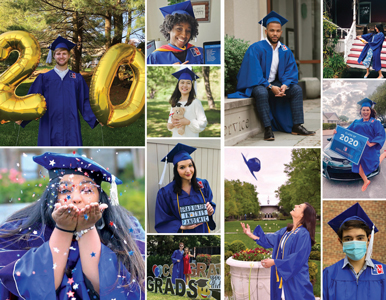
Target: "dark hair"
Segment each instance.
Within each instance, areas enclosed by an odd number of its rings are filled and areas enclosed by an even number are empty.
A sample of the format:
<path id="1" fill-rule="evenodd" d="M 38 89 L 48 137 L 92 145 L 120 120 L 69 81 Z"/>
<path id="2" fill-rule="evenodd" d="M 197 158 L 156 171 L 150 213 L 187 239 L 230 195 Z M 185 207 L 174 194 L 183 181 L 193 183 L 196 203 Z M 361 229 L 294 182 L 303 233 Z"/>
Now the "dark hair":
<path id="1" fill-rule="evenodd" d="M 337 233 L 341 242 L 342 242 L 343 232 L 345 230 L 347 230 L 355 228 L 361 229 L 365 231 L 367 239 L 370 234 L 371 234 L 371 230 L 367 224 L 362 221 L 358 220 L 350 220 L 345 222 L 344 222 L 339 229 Z"/>
<path id="2" fill-rule="evenodd" d="M 311 241 L 311 246 L 312 246 L 316 243 L 315 238 L 316 215 L 316 212 L 314 208 L 307 202 L 305 202 L 306 206 L 304 209 L 303 213 L 303 217 L 301 219 L 299 223 L 303 225 L 303 227 L 307 229 L 310 235 Z M 287 231 L 291 231 L 292 230 L 294 225 L 292 224 L 288 224 L 287 227 Z"/>
<path id="3" fill-rule="evenodd" d="M 179 89 L 179 82 L 181 81 L 178 81 L 175 89 L 169 100 L 169 102 L 173 108 L 174 107 L 177 106 L 178 101 L 181 99 L 181 93 Z M 193 84 L 193 80 L 192 83 L 192 88 L 190 92 L 189 93 L 189 97 L 187 102 L 185 105 L 185 106 L 189 106 L 193 101 L 196 97 L 195 88 L 194 90 Z"/>
<path id="4" fill-rule="evenodd" d="M 174 178 L 173 176 L 173 181 L 175 182 L 173 190 L 175 194 L 181 195 L 182 191 L 182 180 L 179 174 L 177 168 L 178 168 L 178 164 L 177 162 L 174 166 L 173 170 Z M 193 160 L 191 159 L 194 169 L 194 172 L 191 180 L 191 184 L 193 188 L 196 192 L 199 192 L 200 190 L 199 186 L 196 179 L 196 167 Z"/>
<path id="5" fill-rule="evenodd" d="M 379 31 L 380 32 L 383 34 L 384 34 L 384 29 L 382 24 L 380 23 L 378 24 L 375 25 L 375 26 Z M 373 33 L 376 34 L 376 32 Z"/>
<path id="6" fill-rule="evenodd" d="M 370 118 L 372 118 L 376 119 L 377 115 L 376 111 L 372 108 L 370 107 L 369 107 L 371 111 Z M 361 107 L 360 110 L 359 114 L 360 114 L 361 117 L 361 111 L 363 107 Z"/>
<path id="7" fill-rule="evenodd" d="M 277 21 L 273 21 L 269 23 L 266 27 L 267 31 L 268 29 L 269 24 L 273 23 L 277 23 L 277 24 L 281 25 L 281 23 Z"/>
<path id="8" fill-rule="evenodd" d="M 177 13 L 173 15 L 171 14 L 170 14 L 166 16 L 162 25 L 160 25 L 160 32 L 163 34 L 167 41 L 171 40 L 170 39 L 170 33 L 175 25 L 183 23 L 187 23 L 190 25 L 191 29 L 191 34 L 190 39 L 189 41 L 196 37 L 198 34 L 198 28 L 199 24 L 195 18 L 187 14 L 181 14 Z"/>
<path id="9" fill-rule="evenodd" d="M 98 187 L 100 203 L 104 203 L 108 204 L 108 208 L 104 210 L 102 218 L 95 224 L 100 238 L 101 242 L 112 250 L 117 255 L 118 265 L 119 266 L 118 273 L 120 273 L 121 262 L 131 274 L 130 282 L 133 278 L 139 283 L 142 289 L 145 276 L 145 267 L 143 259 L 139 249 L 135 241 L 129 233 L 129 230 L 122 230 L 132 228 L 136 233 L 136 229 L 130 213 L 124 208 L 120 206 L 112 206 L 106 193 Z M 20 227 L 9 230 L 5 229 L 0 229 L 0 238 L 11 238 L 7 241 L 18 244 L 25 250 L 32 248 L 28 243 L 31 233 L 36 229 L 40 230 L 42 235 L 35 239 L 44 238 L 44 233 L 47 226 L 53 230 L 55 226 L 55 222 L 52 217 L 54 205 L 57 201 L 58 185 L 60 181 L 60 177 L 50 180 L 49 184 L 39 200 L 32 204 L 14 213 L 7 219 L 5 224 L 13 222 L 20 223 Z M 108 225 L 112 220 L 114 227 Z M 134 255 L 127 255 L 131 250 Z M 4 247 L 0 242 L 0 248 Z"/>

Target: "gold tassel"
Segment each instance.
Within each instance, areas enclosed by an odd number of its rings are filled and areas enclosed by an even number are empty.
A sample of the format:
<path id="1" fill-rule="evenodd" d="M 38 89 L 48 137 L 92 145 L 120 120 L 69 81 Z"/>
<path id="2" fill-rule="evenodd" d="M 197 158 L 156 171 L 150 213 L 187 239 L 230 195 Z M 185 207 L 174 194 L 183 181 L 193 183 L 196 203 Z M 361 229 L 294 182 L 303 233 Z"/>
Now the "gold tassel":
<path id="1" fill-rule="evenodd" d="M 280 282 L 279 289 L 282 289 L 282 279 L 281 277 Z"/>
<path id="2" fill-rule="evenodd" d="M 276 268 L 276 272 L 277 282 L 279 282 L 279 278 L 278 273 Z"/>

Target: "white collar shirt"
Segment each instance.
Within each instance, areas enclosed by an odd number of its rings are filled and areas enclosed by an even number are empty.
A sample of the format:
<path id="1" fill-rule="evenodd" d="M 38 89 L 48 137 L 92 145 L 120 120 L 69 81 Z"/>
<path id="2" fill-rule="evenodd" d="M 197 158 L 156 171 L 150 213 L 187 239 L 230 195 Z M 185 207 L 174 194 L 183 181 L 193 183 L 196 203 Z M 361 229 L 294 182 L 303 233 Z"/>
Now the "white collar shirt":
<path id="1" fill-rule="evenodd" d="M 62 81 L 63 81 L 64 77 L 65 77 L 69 70 L 68 67 L 66 70 L 62 71 L 56 68 L 56 65 L 54 68 L 55 72 L 59 75 Z"/>
<path id="2" fill-rule="evenodd" d="M 265 39 L 267 42 L 272 48 L 273 52 L 272 60 L 268 82 L 273 82 L 276 78 L 277 73 L 279 64 L 279 49 L 281 46 L 281 44 L 279 40 L 276 47 L 274 50 L 272 45 L 266 37 L 266 39 Z"/>

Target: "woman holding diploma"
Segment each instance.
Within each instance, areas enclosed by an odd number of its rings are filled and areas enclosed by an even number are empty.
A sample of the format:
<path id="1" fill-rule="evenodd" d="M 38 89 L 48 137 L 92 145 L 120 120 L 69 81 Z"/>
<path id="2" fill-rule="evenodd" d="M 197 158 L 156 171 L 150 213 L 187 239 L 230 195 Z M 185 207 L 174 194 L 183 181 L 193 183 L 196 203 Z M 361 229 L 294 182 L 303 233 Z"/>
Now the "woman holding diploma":
<path id="1" fill-rule="evenodd" d="M 376 170 L 386 155 L 384 152 L 381 156 L 380 151 L 385 141 L 385 131 L 380 121 L 376 119 L 376 113 L 373 107 L 376 103 L 366 97 L 357 103 L 361 105 L 360 114 L 363 118 L 355 120 L 346 129 L 353 131 L 366 137 L 369 139 L 360 159 L 359 164 L 352 164 L 352 172 L 359 173 L 364 182 L 362 187 L 362 191 L 365 191 L 370 183 L 370 180 L 368 180 L 367 175 Z"/>

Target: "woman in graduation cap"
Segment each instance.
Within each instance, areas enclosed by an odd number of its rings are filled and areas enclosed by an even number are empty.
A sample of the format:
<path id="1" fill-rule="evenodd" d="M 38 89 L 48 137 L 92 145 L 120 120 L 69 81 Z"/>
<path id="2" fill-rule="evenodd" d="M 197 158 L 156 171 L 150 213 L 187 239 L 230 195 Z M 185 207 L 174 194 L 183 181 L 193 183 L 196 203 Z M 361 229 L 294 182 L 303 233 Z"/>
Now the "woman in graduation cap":
<path id="1" fill-rule="evenodd" d="M 344 253 L 347 254 L 345 258 L 328 267 L 323 270 L 323 300 L 329 300 L 375 299 L 380 300 L 386 300 L 386 284 L 385 265 L 371 258 L 374 241 L 374 235 L 378 230 L 362 208 L 358 202 L 336 217 L 328 222 L 328 223 L 338 236 Z"/>
<path id="2" fill-rule="evenodd" d="M 160 8 L 160 9 L 165 19 L 162 25 L 160 26 L 161 32 L 169 43 L 156 49 L 156 50 L 147 57 L 147 64 L 204 64 L 204 55 L 202 47 L 197 47 L 189 43 L 189 42 L 198 35 L 198 23 L 195 17 L 192 6 L 190 1 L 187 1 Z"/>
<path id="3" fill-rule="evenodd" d="M 272 234 L 265 234 L 259 224 L 252 233 L 249 225 L 241 223 L 244 233 L 262 247 L 267 248 L 273 248 L 272 259 L 264 259 L 261 263 L 264 268 L 271 268 L 271 281 L 270 290 L 271 300 L 278 300 L 282 299 L 291 300 L 314 300 L 313 287 L 309 278 L 308 261 L 311 249 L 315 242 L 315 235 L 316 213 L 314 208 L 308 203 L 303 203 L 299 205 L 295 205 L 294 209 L 290 212 L 293 222 L 287 226 Z"/>
<path id="4" fill-rule="evenodd" d="M 380 154 L 380 150 L 381 150 L 385 141 L 385 130 L 380 121 L 376 119 L 376 113 L 373 108 L 376 103 L 366 97 L 357 103 L 361 106 L 360 111 L 361 119 L 358 119 L 351 123 L 347 128 L 348 129 L 369 138 L 368 139 L 367 144 L 362 154 L 359 164 L 352 164 L 352 172 L 359 174 L 364 182 L 362 187 L 362 191 L 365 191 L 370 183 L 366 175 L 368 175 L 377 169 L 380 163 L 385 158 L 386 154 Z"/>
<path id="5" fill-rule="evenodd" d="M 382 72 L 381 57 L 381 52 L 383 44 L 385 37 L 382 23 L 375 25 L 375 32 L 373 33 L 365 34 L 361 36 L 356 37 L 364 41 L 365 45 L 358 59 L 358 63 L 363 63 L 367 70 L 366 74 L 364 78 L 368 77 L 370 70 L 370 66 L 372 66 L 374 70 L 379 73 L 378 79 L 383 78 Z"/>
<path id="6" fill-rule="evenodd" d="M 195 89 L 193 85 L 195 80 L 199 78 L 195 73 L 188 68 L 185 68 L 181 70 L 172 74 L 172 75 L 178 79 L 176 87 L 169 101 L 172 107 L 170 113 L 167 127 L 173 133 L 173 137 L 199 137 L 199 133 L 205 129 L 207 125 L 207 119 L 205 115 L 205 112 L 200 100 L 196 99 Z M 176 119 L 172 118 L 173 114 L 173 108 L 177 106 L 184 107 L 184 119 Z M 178 131 L 181 126 L 185 126 L 183 134 L 179 134 Z"/>
<path id="7" fill-rule="evenodd" d="M 207 180 L 197 178 L 197 171 L 193 160 L 190 154 L 194 152 L 196 148 L 179 143 L 160 161 L 165 163 L 163 172 L 159 184 L 163 183 L 164 176 L 166 171 L 167 163 L 173 163 L 173 181 L 159 190 L 157 194 L 155 214 L 155 230 L 159 233 L 208 233 L 216 227 L 213 217 L 216 205 L 212 202 L 213 196 L 211 189 Z M 182 224 L 181 208 L 187 206 L 195 204 L 203 204 L 207 212 L 208 221 L 186 225 Z"/>
<path id="8" fill-rule="evenodd" d="M 81 127 L 79 113 L 92 129 L 99 124 L 91 108 L 89 100 L 89 89 L 83 77 L 78 73 L 69 70 L 68 66 L 68 62 L 70 58 L 70 50 L 76 45 L 60 36 L 51 44 L 48 60 L 52 54 L 56 62 L 55 68 L 46 73 L 39 74 L 29 89 L 28 94 L 33 94 L 37 93 L 43 95 L 47 104 L 47 111 L 39 121 L 38 146 L 82 146 Z M 17 121 L 23 128 L 31 121 Z"/>
<path id="9" fill-rule="evenodd" d="M 39 200 L 27 207 L 13 214 L 0 228 L 0 277 L 2 284 L 0 288 L 0 299 L 81 299 L 85 300 L 104 299 L 142 299 L 144 295 L 143 289 L 144 277 L 144 232 L 138 220 L 118 204 L 116 185 L 123 183 L 103 167 L 91 160 L 79 155 L 48 153 L 33 157 L 34 161 L 49 170 L 50 182 Z M 101 188 L 102 180 L 111 184 L 110 199 Z"/>

